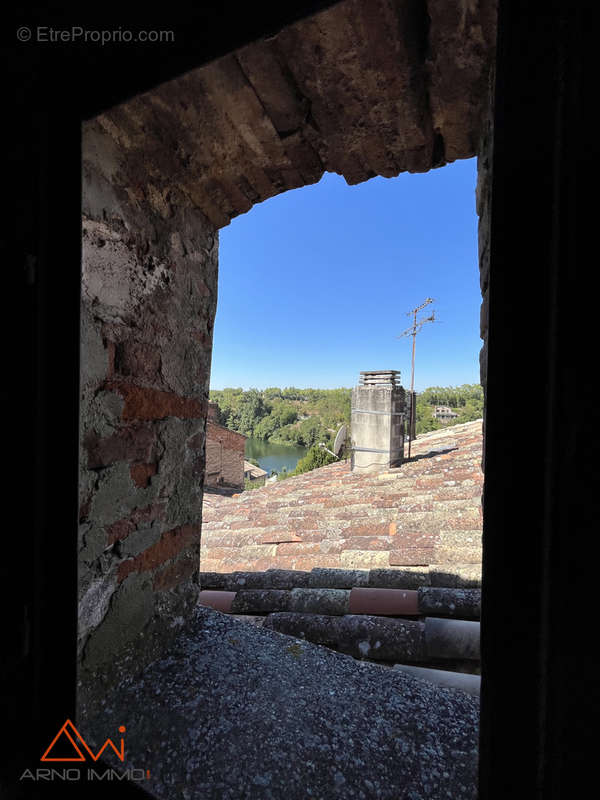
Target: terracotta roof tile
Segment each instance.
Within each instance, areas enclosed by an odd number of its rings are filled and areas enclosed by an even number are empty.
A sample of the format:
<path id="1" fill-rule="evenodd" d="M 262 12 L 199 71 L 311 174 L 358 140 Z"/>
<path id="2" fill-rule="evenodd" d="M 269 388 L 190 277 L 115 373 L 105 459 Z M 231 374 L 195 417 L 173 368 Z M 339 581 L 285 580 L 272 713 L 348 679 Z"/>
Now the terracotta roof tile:
<path id="1" fill-rule="evenodd" d="M 232 497 L 212 495 L 204 503 L 201 550 L 201 571 L 208 572 L 256 571 L 277 568 L 311 571 L 314 567 L 361 570 L 423 568 L 431 578 L 432 585 L 460 586 L 477 584 L 481 574 L 482 422 L 476 421 L 420 436 L 412 445 L 412 458 L 400 467 L 370 474 L 352 474 L 349 462 L 340 462 Z"/>

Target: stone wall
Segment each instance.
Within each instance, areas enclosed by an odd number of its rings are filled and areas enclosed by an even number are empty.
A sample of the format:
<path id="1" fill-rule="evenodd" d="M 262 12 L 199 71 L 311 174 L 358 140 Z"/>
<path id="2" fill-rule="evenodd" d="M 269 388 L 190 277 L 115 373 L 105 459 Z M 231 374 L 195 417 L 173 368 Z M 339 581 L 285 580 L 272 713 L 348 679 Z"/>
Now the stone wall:
<path id="1" fill-rule="evenodd" d="M 204 469 L 205 425 L 208 396 L 213 323 L 216 307 L 218 235 L 211 224 L 178 191 L 175 181 L 168 188 L 135 175 L 135 165 L 121 163 L 118 134 L 101 119 L 84 126 L 83 247 L 81 325 L 79 607 L 80 674 L 83 686 L 92 686 L 94 673 L 107 676 L 116 656 L 136 648 L 138 664 L 162 647 L 174 620 L 181 619 L 196 600 Z M 154 624 L 168 613 L 169 625 Z"/>
<path id="2" fill-rule="evenodd" d="M 244 467 L 245 437 L 240 434 L 207 420 L 206 433 L 206 473 L 205 486 L 216 486 L 222 484 L 242 488 L 244 484 Z"/>

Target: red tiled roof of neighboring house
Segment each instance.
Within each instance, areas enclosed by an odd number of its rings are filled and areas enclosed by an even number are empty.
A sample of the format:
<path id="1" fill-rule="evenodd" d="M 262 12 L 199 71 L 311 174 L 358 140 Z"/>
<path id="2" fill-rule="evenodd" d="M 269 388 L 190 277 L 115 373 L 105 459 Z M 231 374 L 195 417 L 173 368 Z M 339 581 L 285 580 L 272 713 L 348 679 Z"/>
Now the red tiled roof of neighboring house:
<path id="1" fill-rule="evenodd" d="M 244 473 L 249 473 L 252 478 L 260 478 L 268 476 L 268 472 L 257 466 L 248 461 L 244 460 Z"/>
<path id="2" fill-rule="evenodd" d="M 200 567 L 202 572 L 260 571 L 274 568 L 308 570 L 316 567 L 358 569 L 398 568 L 422 572 L 424 568 L 477 581 L 481 578 L 482 486 L 482 424 L 481 420 L 422 435 L 412 443 L 411 459 L 397 468 L 366 474 L 351 473 L 349 462 L 338 462 L 277 483 L 229 497 L 209 495 L 204 500 Z"/>

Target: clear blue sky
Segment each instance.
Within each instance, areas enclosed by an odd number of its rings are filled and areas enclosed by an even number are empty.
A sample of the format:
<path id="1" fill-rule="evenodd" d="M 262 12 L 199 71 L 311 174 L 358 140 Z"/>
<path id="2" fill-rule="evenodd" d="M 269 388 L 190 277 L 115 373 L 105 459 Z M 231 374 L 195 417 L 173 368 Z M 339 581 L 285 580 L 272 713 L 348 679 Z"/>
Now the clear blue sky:
<path id="1" fill-rule="evenodd" d="M 396 339 L 412 322 L 405 313 L 431 296 L 439 323 L 426 325 L 417 337 L 415 380 L 417 392 L 433 385 L 456 385 L 479 382 L 479 308 L 481 303 L 477 256 L 477 220 L 475 208 L 476 159 L 469 159 L 423 174 L 402 174 L 392 179 L 377 178 L 349 187 L 341 176 L 327 172 L 318 184 L 291 191 L 256 205 L 220 232 L 219 294 L 214 336 L 211 388 L 287 386 L 325 388 L 356 386 L 360 370 L 399 369 L 404 387 L 410 386 L 411 338 Z"/>

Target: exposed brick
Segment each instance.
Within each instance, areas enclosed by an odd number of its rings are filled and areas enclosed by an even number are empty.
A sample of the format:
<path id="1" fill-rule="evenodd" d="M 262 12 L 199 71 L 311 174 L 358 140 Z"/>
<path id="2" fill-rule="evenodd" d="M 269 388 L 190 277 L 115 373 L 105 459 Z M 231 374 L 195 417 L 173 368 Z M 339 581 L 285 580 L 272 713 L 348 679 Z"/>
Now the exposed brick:
<path id="1" fill-rule="evenodd" d="M 108 357 L 107 378 L 111 379 L 114 377 L 115 369 L 115 362 L 116 344 L 112 341 L 108 341 L 106 344 Z"/>
<path id="2" fill-rule="evenodd" d="M 153 578 L 153 589 L 157 591 L 164 591 L 190 578 L 194 573 L 199 572 L 199 565 L 197 556 L 193 556 L 186 553 L 180 558 L 158 571 Z"/>
<path id="3" fill-rule="evenodd" d="M 113 523 L 106 528 L 107 536 L 107 542 L 109 545 L 114 544 L 117 540 L 122 540 L 141 525 L 147 525 L 154 521 L 163 519 L 166 507 L 166 503 L 156 503 L 140 509 L 135 509 L 131 514 L 124 518 Z"/>
<path id="4" fill-rule="evenodd" d="M 157 473 L 157 462 L 152 462 L 150 463 L 146 463 L 132 464 L 130 467 L 130 472 L 132 480 L 137 487 L 144 488 L 150 484 L 150 478 Z"/>
<path id="5" fill-rule="evenodd" d="M 145 572 L 151 570 L 170 559 L 190 545 L 196 540 L 198 545 L 198 554 L 199 556 L 200 533 L 200 525 L 183 525 L 163 533 L 159 541 L 134 558 L 123 562 L 119 566 L 117 577 L 119 582 L 133 572 Z"/>
<path id="6" fill-rule="evenodd" d="M 150 388 L 145 388 L 129 383 L 114 380 L 107 382 L 105 388 L 121 395 L 124 400 L 122 415 L 122 420 L 152 420 L 163 419 L 170 416 L 185 419 L 191 418 L 204 419 L 206 414 L 206 401 L 195 398 L 186 398 L 173 393 Z"/>
<path id="7" fill-rule="evenodd" d="M 110 436 L 101 439 L 94 434 L 87 435 L 84 446 L 88 454 L 88 469 L 94 469 L 105 467 L 120 461 L 134 461 L 148 463 L 154 461 L 156 438 L 156 433 L 150 428 L 146 426 L 130 426 L 120 430 Z"/>

